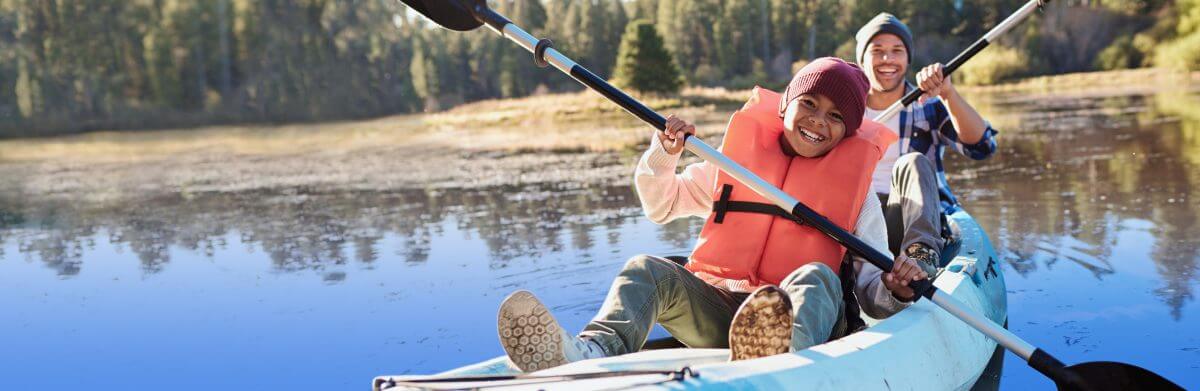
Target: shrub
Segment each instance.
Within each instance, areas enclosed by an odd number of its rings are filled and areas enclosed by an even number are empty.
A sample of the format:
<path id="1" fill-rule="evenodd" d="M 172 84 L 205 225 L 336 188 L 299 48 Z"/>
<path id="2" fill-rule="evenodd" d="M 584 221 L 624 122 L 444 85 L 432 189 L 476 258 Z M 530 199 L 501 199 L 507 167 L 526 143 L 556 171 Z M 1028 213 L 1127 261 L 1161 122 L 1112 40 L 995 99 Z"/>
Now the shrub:
<path id="1" fill-rule="evenodd" d="M 1159 45 L 1154 54 L 1154 63 L 1158 66 L 1191 71 L 1200 70 L 1200 31 L 1198 31 L 1175 40 Z"/>
<path id="2" fill-rule="evenodd" d="M 1135 68 L 1140 66 L 1143 58 L 1142 54 L 1134 44 L 1134 38 L 1130 35 L 1124 35 L 1117 38 L 1106 48 L 1099 53 L 1094 62 L 1094 67 L 1098 70 L 1111 70 Z"/>
<path id="3" fill-rule="evenodd" d="M 752 71 L 747 74 L 730 74 L 726 82 L 722 83 L 726 87 L 733 89 L 746 89 L 751 88 L 757 85 L 765 85 L 769 80 L 764 63 L 758 59 L 753 59 L 751 65 Z"/>
<path id="4" fill-rule="evenodd" d="M 988 85 L 1011 80 L 1028 74 L 1031 68 L 1028 57 L 1018 49 L 1001 46 L 992 46 L 979 53 L 962 67 L 958 72 L 959 76 L 955 81 L 967 85 Z"/>

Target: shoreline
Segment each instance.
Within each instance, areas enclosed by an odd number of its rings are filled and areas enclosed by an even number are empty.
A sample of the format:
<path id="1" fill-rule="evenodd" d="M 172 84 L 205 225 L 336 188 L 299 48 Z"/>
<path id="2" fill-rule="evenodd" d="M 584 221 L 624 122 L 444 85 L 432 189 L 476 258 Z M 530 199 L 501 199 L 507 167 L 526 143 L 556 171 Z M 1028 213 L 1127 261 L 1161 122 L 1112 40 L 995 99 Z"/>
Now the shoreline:
<path id="1" fill-rule="evenodd" d="M 583 92 L 477 102 L 439 113 L 393 116 L 369 120 L 272 126 L 217 126 L 183 130 L 109 131 L 35 139 L 0 140 L 0 198 L 15 200 L 31 197 L 88 202 L 142 199 L 166 195 L 272 190 L 296 188 L 384 191 L 407 189 L 475 189 L 494 186 L 520 186 L 572 182 L 585 186 L 608 185 L 625 181 L 651 137 L 652 129 L 593 92 Z M 1180 85 L 1178 76 L 1154 76 L 1158 70 L 1135 70 L 1118 72 L 1062 75 L 997 86 L 959 88 L 984 106 L 1075 95 L 1143 94 L 1161 90 L 1160 84 L 1143 82 L 1151 76 Z M 696 123 L 698 135 L 712 145 L 719 145 L 728 117 L 749 95 L 749 90 L 690 88 L 675 96 L 644 98 L 646 104 L 664 115 L 675 113 Z M 1045 87 L 1089 80 L 1108 80 L 1074 89 Z M 1188 75 L 1188 90 L 1200 85 L 1199 72 Z M 1144 80 L 1136 86 L 1122 85 L 1132 79 Z"/>

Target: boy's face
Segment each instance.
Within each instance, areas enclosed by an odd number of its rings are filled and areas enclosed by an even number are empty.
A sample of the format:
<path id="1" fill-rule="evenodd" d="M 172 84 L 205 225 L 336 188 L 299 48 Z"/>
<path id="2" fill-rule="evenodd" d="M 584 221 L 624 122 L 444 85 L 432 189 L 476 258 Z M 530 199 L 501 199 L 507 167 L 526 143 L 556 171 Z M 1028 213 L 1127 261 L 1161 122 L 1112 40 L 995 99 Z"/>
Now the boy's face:
<path id="1" fill-rule="evenodd" d="M 873 37 L 867 47 L 863 59 L 863 65 L 871 85 L 871 92 L 892 92 L 901 86 L 907 69 L 909 54 L 902 40 L 894 34 L 882 33 Z"/>
<path id="2" fill-rule="evenodd" d="M 842 114 L 837 109 L 832 101 L 822 95 L 816 94 L 802 94 L 788 104 L 784 116 L 784 138 L 799 155 L 810 158 L 823 156 L 831 150 L 847 134 Z"/>

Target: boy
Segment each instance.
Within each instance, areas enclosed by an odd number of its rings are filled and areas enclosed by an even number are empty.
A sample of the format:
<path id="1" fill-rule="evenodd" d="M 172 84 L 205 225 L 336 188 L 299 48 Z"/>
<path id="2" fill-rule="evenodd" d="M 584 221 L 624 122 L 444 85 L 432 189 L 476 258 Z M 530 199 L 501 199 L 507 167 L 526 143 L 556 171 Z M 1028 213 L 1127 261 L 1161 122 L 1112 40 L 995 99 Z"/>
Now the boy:
<path id="1" fill-rule="evenodd" d="M 639 256 L 630 259 L 615 280 L 599 313 L 577 337 L 567 334 L 533 295 L 522 290 L 512 294 L 501 306 L 498 322 L 501 343 L 513 363 L 523 371 L 534 371 L 578 360 L 631 353 L 640 349 L 655 321 L 663 325 L 674 337 L 689 347 L 730 347 L 732 359 L 746 359 L 804 349 L 845 334 L 844 305 L 838 273 L 846 250 L 828 237 L 789 218 L 787 214 L 706 162 L 687 166 L 681 174 L 674 173 L 686 136 L 695 132 L 693 125 L 670 115 L 665 130 L 657 133 L 635 171 L 635 184 L 645 212 L 652 221 L 664 223 L 678 217 L 705 216 L 709 217 L 686 267 L 659 257 Z M 877 197 L 871 195 L 870 181 L 874 166 L 891 138 L 876 125 L 862 127 L 868 81 L 857 66 L 832 58 L 820 58 L 805 66 L 793 78 L 783 96 L 761 89 L 732 117 L 721 149 L 723 153 L 878 249 L 886 249 L 886 230 Z M 855 293 L 864 299 L 863 309 L 878 319 L 902 310 L 915 297 L 907 283 L 927 276 L 913 261 L 897 262 L 891 273 L 885 273 L 858 258 L 849 267 L 857 277 Z"/>

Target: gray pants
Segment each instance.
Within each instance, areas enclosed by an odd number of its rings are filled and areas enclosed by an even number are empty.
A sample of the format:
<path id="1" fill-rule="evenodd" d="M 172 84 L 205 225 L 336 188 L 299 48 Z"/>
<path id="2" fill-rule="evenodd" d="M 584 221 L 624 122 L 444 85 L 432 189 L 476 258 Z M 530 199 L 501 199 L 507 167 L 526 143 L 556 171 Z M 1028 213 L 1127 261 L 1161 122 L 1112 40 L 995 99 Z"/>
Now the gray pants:
<path id="1" fill-rule="evenodd" d="M 699 348 L 728 348 L 728 333 L 733 316 L 749 293 L 733 292 L 708 284 L 675 262 L 657 257 L 641 255 L 630 259 L 614 281 L 598 315 L 588 324 L 580 335 L 598 343 L 608 356 L 637 352 L 642 348 L 654 323 L 659 323 L 684 345 Z M 841 289 L 837 275 L 827 266 L 816 262 L 799 268 L 782 281 L 780 288 L 787 292 L 793 304 L 794 315 L 792 345 L 793 350 L 801 350 L 844 334 L 846 327 Z"/>
<path id="2" fill-rule="evenodd" d="M 883 206 L 889 239 L 889 247 L 894 256 L 898 256 L 902 250 L 915 243 L 922 243 L 936 250 L 941 250 L 943 243 L 942 234 L 942 215 L 935 166 L 925 155 L 914 152 L 903 155 L 897 160 L 893 170 L 890 194 L 877 194 Z"/>

